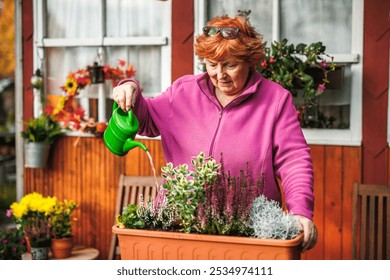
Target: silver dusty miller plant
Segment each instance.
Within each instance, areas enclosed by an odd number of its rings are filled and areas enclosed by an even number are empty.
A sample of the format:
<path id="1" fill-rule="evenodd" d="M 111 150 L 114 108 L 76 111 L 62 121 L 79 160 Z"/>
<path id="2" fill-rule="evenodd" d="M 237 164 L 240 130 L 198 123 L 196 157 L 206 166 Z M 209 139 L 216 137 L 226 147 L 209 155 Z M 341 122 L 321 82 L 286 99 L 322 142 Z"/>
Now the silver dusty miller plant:
<path id="1" fill-rule="evenodd" d="M 253 230 L 253 235 L 258 238 L 286 239 L 292 239 L 298 235 L 300 231 L 297 219 L 290 213 L 284 212 L 280 205 L 275 201 L 267 199 L 264 195 L 260 195 L 259 197 L 255 199 L 253 203 L 250 211 L 250 215 L 252 220 L 251 226 L 250 226 Z"/>

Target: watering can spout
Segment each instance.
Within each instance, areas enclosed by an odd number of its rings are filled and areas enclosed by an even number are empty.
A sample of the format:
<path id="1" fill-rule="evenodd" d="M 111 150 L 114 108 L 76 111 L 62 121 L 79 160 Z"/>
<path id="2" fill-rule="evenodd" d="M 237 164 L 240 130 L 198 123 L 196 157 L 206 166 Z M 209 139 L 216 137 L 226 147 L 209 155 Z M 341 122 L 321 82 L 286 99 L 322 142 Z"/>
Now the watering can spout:
<path id="1" fill-rule="evenodd" d="M 136 141 L 135 141 L 131 139 L 127 139 L 124 144 L 123 149 L 123 153 L 127 153 L 130 150 L 136 147 L 139 147 L 145 151 L 145 152 L 149 150 L 147 148 L 143 143 Z"/>

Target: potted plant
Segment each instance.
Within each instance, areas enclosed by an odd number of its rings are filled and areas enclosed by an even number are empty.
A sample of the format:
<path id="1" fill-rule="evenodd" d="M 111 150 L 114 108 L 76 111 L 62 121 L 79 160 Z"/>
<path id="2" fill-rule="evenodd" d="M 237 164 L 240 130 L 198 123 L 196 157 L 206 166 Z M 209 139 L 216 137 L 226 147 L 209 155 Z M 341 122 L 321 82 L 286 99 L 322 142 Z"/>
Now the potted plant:
<path id="1" fill-rule="evenodd" d="M 70 256 L 74 245 L 73 241 L 72 228 L 72 221 L 77 220 L 76 218 L 72 217 L 74 211 L 78 206 L 76 202 L 72 200 L 66 200 L 62 201 L 58 201 L 52 214 L 50 219 L 52 236 L 50 246 L 53 257 L 57 259 L 61 259 L 66 258 Z"/>
<path id="2" fill-rule="evenodd" d="M 25 124 L 25 130 L 21 132 L 21 136 L 25 141 L 25 167 L 30 168 L 46 168 L 51 146 L 57 138 L 61 136 L 63 133 L 61 125 L 49 115 L 43 113 L 37 118 L 32 118 L 28 120 Z"/>
<path id="3" fill-rule="evenodd" d="M 278 83 L 291 92 L 294 98 L 301 94 L 302 98 L 302 103 L 297 102 L 297 109 L 302 127 L 318 127 L 318 106 L 317 101 L 319 96 L 323 94 L 325 89 L 334 89 L 340 87 L 343 65 L 336 66 L 333 62 L 333 58 L 325 53 L 326 47 L 320 42 L 311 43 L 309 45 L 301 43 L 296 45 L 288 43 L 286 38 L 281 41 L 275 41 L 269 46 L 265 47 L 265 57 L 257 69 L 264 77 Z"/>
<path id="4" fill-rule="evenodd" d="M 13 227 L 9 228 L 4 227 L 0 231 L 0 260 L 22 260 L 22 254 L 26 252 L 26 245 L 25 238 L 23 232 L 20 227 L 18 228 Z"/>
<path id="5" fill-rule="evenodd" d="M 32 259 L 48 259 L 48 254 L 50 245 L 51 233 L 51 225 L 50 221 L 51 215 L 54 211 L 57 201 L 55 197 L 49 197 L 51 196 L 43 197 L 40 193 L 33 192 L 22 197 L 19 203 L 17 202 L 12 203 L 10 207 L 12 212 L 11 212 L 17 226 L 21 228 L 31 247 Z"/>
<path id="6" fill-rule="evenodd" d="M 261 175 L 255 182 L 247 173 L 243 172 L 237 177 L 232 177 L 224 172 L 223 161 L 218 165 L 212 157 L 206 158 L 203 152 L 191 161 L 193 166 L 191 170 L 186 164 L 175 167 L 170 163 L 161 169 L 164 181 L 155 199 L 148 198 L 139 205 L 128 205 L 117 219 L 117 224 L 113 226 L 113 232 L 118 235 L 120 250 L 122 259 L 280 259 L 299 259 L 302 236 L 298 229 L 298 223 L 292 215 L 284 212 L 278 204 L 267 199 L 262 195 L 264 181 Z M 277 230 L 269 224 L 277 224 Z M 268 231 L 273 234 L 267 236 Z"/>

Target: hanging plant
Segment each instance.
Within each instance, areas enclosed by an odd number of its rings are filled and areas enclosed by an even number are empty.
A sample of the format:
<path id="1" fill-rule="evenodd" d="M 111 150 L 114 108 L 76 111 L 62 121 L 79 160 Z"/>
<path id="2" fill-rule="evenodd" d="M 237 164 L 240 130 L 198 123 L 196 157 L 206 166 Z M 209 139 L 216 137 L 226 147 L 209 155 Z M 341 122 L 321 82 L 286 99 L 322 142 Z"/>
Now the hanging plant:
<path id="1" fill-rule="evenodd" d="M 274 41 L 270 46 L 265 48 L 265 54 L 264 59 L 256 69 L 266 78 L 280 84 L 289 91 L 295 97 L 302 93 L 303 103 L 296 104 L 298 117 L 302 127 L 311 126 L 311 123 L 316 124 L 319 116 L 317 100 L 320 95 L 322 95 L 329 85 L 329 74 L 335 71 L 336 67 L 332 57 L 325 52 L 326 48 L 321 42 L 310 43 L 309 45 L 301 43 L 297 45 L 289 44 L 287 38 L 280 41 Z"/>

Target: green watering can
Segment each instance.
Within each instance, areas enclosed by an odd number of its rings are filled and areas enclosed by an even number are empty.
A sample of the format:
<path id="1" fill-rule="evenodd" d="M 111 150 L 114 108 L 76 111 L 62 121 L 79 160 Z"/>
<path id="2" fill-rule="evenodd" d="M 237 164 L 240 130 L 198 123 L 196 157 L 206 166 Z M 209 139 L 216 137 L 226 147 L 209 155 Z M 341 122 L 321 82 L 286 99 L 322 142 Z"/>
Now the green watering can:
<path id="1" fill-rule="evenodd" d="M 136 147 L 141 147 L 144 151 L 148 151 L 147 150 L 146 146 L 142 143 L 134 140 L 139 128 L 139 123 L 137 119 L 132 110 L 125 112 L 120 108 L 116 102 L 113 102 L 112 116 L 104 133 L 103 138 L 105 144 L 110 151 L 114 154 L 120 156 L 127 155 L 128 151 Z"/>

